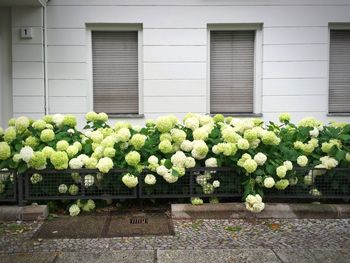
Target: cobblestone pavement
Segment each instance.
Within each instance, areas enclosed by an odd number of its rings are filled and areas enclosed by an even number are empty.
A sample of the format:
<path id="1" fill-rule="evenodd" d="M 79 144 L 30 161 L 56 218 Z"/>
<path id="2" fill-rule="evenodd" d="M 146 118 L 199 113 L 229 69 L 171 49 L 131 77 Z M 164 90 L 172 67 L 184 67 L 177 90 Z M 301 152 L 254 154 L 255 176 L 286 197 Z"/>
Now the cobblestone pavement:
<path id="1" fill-rule="evenodd" d="M 195 220 L 173 220 L 175 236 L 157 236 L 135 237 L 109 238 L 83 239 L 32 239 L 33 234 L 40 226 L 41 222 L 23 223 L 26 228 L 22 231 L 17 229 L 15 232 L 7 231 L 0 232 L 0 253 L 45 252 L 73 252 L 86 251 L 99 253 L 104 252 L 122 250 L 163 250 L 232 249 L 272 249 L 276 250 L 291 249 L 325 249 L 329 250 L 350 249 L 350 219 L 304 219 L 282 220 L 254 220 L 230 219 L 220 220 L 199 219 Z"/>

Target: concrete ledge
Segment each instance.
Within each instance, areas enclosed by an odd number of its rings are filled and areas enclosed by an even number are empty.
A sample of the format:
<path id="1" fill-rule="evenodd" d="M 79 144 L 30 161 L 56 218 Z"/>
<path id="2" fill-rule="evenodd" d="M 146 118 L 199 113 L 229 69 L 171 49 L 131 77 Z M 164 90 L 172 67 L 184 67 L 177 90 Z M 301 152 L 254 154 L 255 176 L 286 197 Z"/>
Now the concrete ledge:
<path id="1" fill-rule="evenodd" d="M 48 207 L 45 205 L 31 205 L 29 206 L 20 207 L 18 206 L 0 206 L 0 221 L 11 221 L 22 220 L 26 221 L 41 220 L 45 219 L 48 215 Z"/>
<path id="2" fill-rule="evenodd" d="M 255 214 L 247 211 L 243 203 L 222 203 L 218 204 L 207 204 L 196 206 L 189 204 L 175 204 L 171 205 L 171 210 L 172 218 L 177 219 L 206 218 L 242 218 L 279 219 L 283 219 L 322 218 L 350 218 L 350 204 L 318 204 L 306 203 L 296 204 L 274 203 L 266 204 L 265 209 L 263 212 Z"/>

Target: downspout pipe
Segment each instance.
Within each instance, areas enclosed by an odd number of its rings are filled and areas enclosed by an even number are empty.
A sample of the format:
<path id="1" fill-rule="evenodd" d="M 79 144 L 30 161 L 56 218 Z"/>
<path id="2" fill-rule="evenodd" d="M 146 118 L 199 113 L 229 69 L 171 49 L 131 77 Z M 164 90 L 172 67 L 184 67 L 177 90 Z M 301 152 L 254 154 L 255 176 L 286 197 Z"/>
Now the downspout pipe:
<path id="1" fill-rule="evenodd" d="M 44 3 L 42 9 L 43 7 L 43 50 L 44 70 L 44 111 L 45 115 L 49 114 L 49 96 L 48 83 L 48 79 L 47 52 L 47 5 L 48 4 Z"/>

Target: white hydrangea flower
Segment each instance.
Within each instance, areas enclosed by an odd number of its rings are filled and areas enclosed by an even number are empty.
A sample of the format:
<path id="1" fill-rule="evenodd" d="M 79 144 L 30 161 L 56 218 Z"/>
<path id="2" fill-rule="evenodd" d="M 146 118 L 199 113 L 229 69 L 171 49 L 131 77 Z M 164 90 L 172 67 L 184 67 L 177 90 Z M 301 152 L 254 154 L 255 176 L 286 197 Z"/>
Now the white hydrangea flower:
<path id="1" fill-rule="evenodd" d="M 105 158 L 100 159 L 97 164 L 96 167 L 100 172 L 104 173 L 108 173 L 110 169 L 114 168 L 113 167 L 113 163 L 112 159 L 108 157 L 103 157 Z"/>
<path id="2" fill-rule="evenodd" d="M 310 136 L 313 137 L 318 137 L 319 136 L 319 132 L 318 128 L 314 127 L 314 129 L 309 132 Z"/>
<path id="3" fill-rule="evenodd" d="M 27 163 L 29 162 L 34 155 L 34 153 L 33 149 L 29 146 L 26 146 L 21 149 L 19 155 L 20 153 L 20 158 Z"/>
<path id="4" fill-rule="evenodd" d="M 76 158 L 78 159 L 85 165 L 88 161 L 89 160 L 89 156 L 88 156 L 85 154 L 81 154 Z"/>
<path id="5" fill-rule="evenodd" d="M 198 128 L 199 128 L 199 124 L 200 124 L 198 119 L 195 117 L 189 117 L 191 118 L 187 118 L 184 123 L 186 127 L 192 130 L 194 130 Z"/>
<path id="6" fill-rule="evenodd" d="M 196 163 L 195 159 L 192 157 L 187 157 L 184 166 L 185 164 L 185 168 L 191 168 L 195 167 Z"/>
<path id="7" fill-rule="evenodd" d="M 36 184 L 42 181 L 43 179 L 41 174 L 35 173 L 31 176 L 30 180 L 32 184 Z"/>
<path id="8" fill-rule="evenodd" d="M 64 115 L 60 114 L 57 114 L 53 115 L 53 122 L 54 122 L 56 126 L 61 126 L 62 123 L 64 119 Z"/>
<path id="9" fill-rule="evenodd" d="M 208 167 L 218 167 L 217 159 L 212 157 L 213 158 L 208 158 L 205 162 L 205 166 Z"/>
<path id="10" fill-rule="evenodd" d="M 283 178 L 285 177 L 288 170 L 286 166 L 283 165 L 276 168 L 276 173 L 279 178 Z"/>
<path id="11" fill-rule="evenodd" d="M 188 152 L 192 151 L 193 147 L 193 143 L 192 142 L 188 140 L 184 140 L 181 144 L 180 146 L 181 150 L 186 151 L 184 152 Z"/>
<path id="12" fill-rule="evenodd" d="M 267 159 L 267 156 L 264 154 L 260 152 L 258 153 L 254 156 L 254 159 L 259 166 L 263 166 L 265 163 Z"/>
<path id="13" fill-rule="evenodd" d="M 253 195 L 252 195 L 251 194 L 247 196 L 245 200 L 245 204 L 247 209 L 248 210 L 255 213 L 261 212 L 265 208 L 265 204 L 262 201 L 262 199 L 260 195 L 259 194 Z"/>
<path id="14" fill-rule="evenodd" d="M 148 158 L 148 163 L 153 164 L 158 164 L 159 160 L 156 156 L 153 155 Z"/>
<path id="15" fill-rule="evenodd" d="M 264 187 L 268 188 L 272 188 L 275 184 L 275 180 L 271 177 L 266 177 L 264 180 Z"/>
<path id="16" fill-rule="evenodd" d="M 323 165 L 326 169 L 330 169 L 334 168 L 338 165 L 338 161 L 335 159 L 329 156 L 323 156 L 325 157 L 321 157 L 320 160 Z"/>
<path id="17" fill-rule="evenodd" d="M 171 160 L 172 164 L 179 167 L 184 167 L 184 166 L 186 159 L 186 155 L 181 151 L 177 151 L 173 156 L 172 154 Z"/>
<path id="18" fill-rule="evenodd" d="M 122 182 L 129 188 L 133 188 L 137 186 L 138 182 L 138 178 L 135 176 L 129 173 L 125 174 L 122 178 Z"/>
<path id="19" fill-rule="evenodd" d="M 156 177 L 152 174 L 147 174 L 144 179 L 144 182 L 149 185 L 154 185 L 156 182 Z"/>
<path id="20" fill-rule="evenodd" d="M 74 204 L 70 206 L 69 210 L 70 216 L 76 216 L 80 213 L 80 209 L 78 205 Z"/>
<path id="21" fill-rule="evenodd" d="M 158 175 L 163 176 L 170 171 L 163 165 L 162 165 L 160 166 L 156 169 Z"/>
<path id="22" fill-rule="evenodd" d="M 165 181 L 167 181 L 169 183 L 173 183 L 177 182 L 178 178 L 177 176 L 174 176 L 168 172 L 163 176 L 163 177 Z"/>
<path id="23" fill-rule="evenodd" d="M 213 183 L 213 187 L 215 188 L 219 188 L 220 186 L 220 181 L 216 180 L 214 180 Z"/>
<path id="24" fill-rule="evenodd" d="M 69 163 L 69 167 L 72 169 L 81 169 L 83 166 L 84 165 L 82 161 L 80 160 L 82 159 L 74 158 L 70 160 Z"/>
<path id="25" fill-rule="evenodd" d="M 293 165 L 291 161 L 284 161 L 283 165 L 288 169 L 286 170 L 290 170 L 289 171 L 293 169 Z"/>
<path id="26" fill-rule="evenodd" d="M 89 187 L 93 185 L 95 181 L 94 176 L 89 174 L 88 174 L 84 176 L 84 183 L 85 187 Z"/>
<path id="27" fill-rule="evenodd" d="M 65 194 L 68 190 L 68 188 L 66 184 L 60 184 L 58 188 L 58 192 L 62 194 Z"/>
<path id="28" fill-rule="evenodd" d="M 245 139 L 239 139 L 237 143 L 238 148 L 242 150 L 246 150 L 249 149 L 249 141 Z"/>
<path id="29" fill-rule="evenodd" d="M 302 155 L 298 157 L 297 160 L 297 164 L 302 167 L 304 167 L 308 164 L 308 160 L 307 156 L 303 155 Z"/>

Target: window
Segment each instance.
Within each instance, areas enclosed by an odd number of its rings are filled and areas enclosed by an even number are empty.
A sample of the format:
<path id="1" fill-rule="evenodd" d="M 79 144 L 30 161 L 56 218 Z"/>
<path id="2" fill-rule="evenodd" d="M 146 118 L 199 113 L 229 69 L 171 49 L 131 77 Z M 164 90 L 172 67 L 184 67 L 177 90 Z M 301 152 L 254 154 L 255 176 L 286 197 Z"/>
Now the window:
<path id="1" fill-rule="evenodd" d="M 138 50 L 138 31 L 92 31 L 92 57 L 93 79 L 93 107 L 95 112 L 105 112 L 111 114 L 139 114 L 139 97 Z"/>
<path id="2" fill-rule="evenodd" d="M 350 113 L 350 45 L 350 30 L 330 30 L 330 53 L 329 76 L 329 113 L 332 113 L 336 114 L 341 113 Z"/>
<path id="3" fill-rule="evenodd" d="M 242 30 L 230 31 L 226 30 L 222 31 L 210 31 L 210 113 L 224 113 L 248 114 L 254 112 L 254 68 L 255 61 L 254 57 L 255 43 L 255 30 Z"/>

